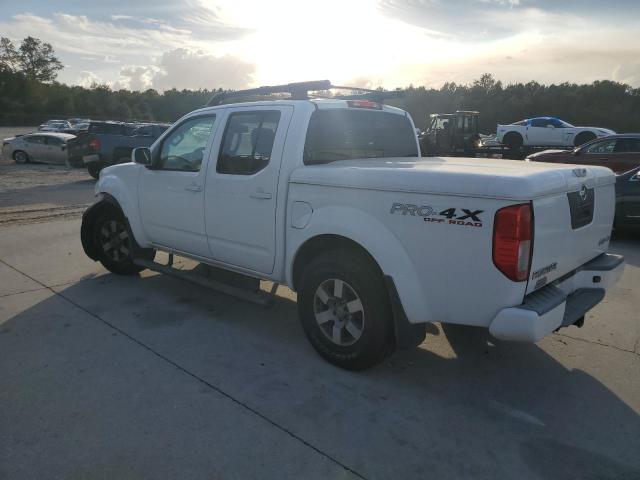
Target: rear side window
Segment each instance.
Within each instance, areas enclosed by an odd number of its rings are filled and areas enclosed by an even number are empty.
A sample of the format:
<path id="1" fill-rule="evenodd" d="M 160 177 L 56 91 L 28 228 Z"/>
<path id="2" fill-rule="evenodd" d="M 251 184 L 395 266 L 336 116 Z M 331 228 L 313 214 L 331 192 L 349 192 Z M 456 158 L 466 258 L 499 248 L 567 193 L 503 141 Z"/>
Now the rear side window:
<path id="1" fill-rule="evenodd" d="M 596 142 L 586 147 L 585 148 L 586 153 L 593 154 L 609 154 L 613 152 L 616 145 L 616 139 L 603 140 L 605 141 Z"/>
<path id="2" fill-rule="evenodd" d="M 640 139 L 632 138 L 618 138 L 615 149 L 615 153 L 640 153 Z"/>
<path id="3" fill-rule="evenodd" d="M 254 111 L 250 112 L 235 112 L 230 115 L 225 130 L 217 164 L 217 172 L 222 174 L 249 175 L 255 174 L 266 167 L 270 160 L 276 133 L 280 117 L 280 111 Z"/>
<path id="4" fill-rule="evenodd" d="M 307 133 L 304 152 L 304 163 L 308 165 L 328 163 L 333 161 L 342 160 L 368 158 L 410 157 L 418 156 L 416 135 L 407 116 L 387 112 L 363 110 L 331 109 L 329 110 L 317 110 L 312 114 Z"/>
<path id="5" fill-rule="evenodd" d="M 57 137 L 46 137 L 46 143 L 49 145 L 56 146 L 60 146 L 63 144 L 63 140 Z"/>

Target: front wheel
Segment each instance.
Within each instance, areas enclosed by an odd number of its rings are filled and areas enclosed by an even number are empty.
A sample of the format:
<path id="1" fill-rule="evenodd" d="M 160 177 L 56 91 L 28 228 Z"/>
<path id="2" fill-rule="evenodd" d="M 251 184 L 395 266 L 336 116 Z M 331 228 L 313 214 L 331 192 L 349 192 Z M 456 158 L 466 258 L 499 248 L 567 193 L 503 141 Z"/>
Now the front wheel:
<path id="1" fill-rule="evenodd" d="M 107 208 L 96 218 L 93 224 L 93 237 L 94 245 L 98 254 L 98 259 L 106 269 L 114 273 L 124 275 L 130 275 L 138 273 L 145 268 L 135 264 L 133 254 L 133 242 L 126 224 L 126 220 L 122 214 L 114 208 Z"/>
<path id="2" fill-rule="evenodd" d="M 29 159 L 28 155 L 23 151 L 18 150 L 14 152 L 13 157 L 15 163 L 19 164 L 23 164 L 28 163 Z"/>
<path id="3" fill-rule="evenodd" d="M 339 367 L 351 370 L 360 370 L 368 368 L 382 361 L 391 350 L 393 345 L 392 328 L 392 316 L 387 293 L 380 270 L 366 254 L 357 251 L 335 250 L 321 254 L 308 264 L 302 277 L 298 295 L 298 306 L 301 323 L 311 344 L 322 357 Z"/>

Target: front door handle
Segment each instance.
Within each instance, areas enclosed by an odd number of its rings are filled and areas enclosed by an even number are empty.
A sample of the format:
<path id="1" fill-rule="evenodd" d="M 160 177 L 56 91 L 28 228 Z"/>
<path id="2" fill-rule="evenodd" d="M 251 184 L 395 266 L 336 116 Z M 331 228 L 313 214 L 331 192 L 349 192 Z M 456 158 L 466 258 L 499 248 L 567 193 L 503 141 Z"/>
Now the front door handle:
<path id="1" fill-rule="evenodd" d="M 272 194 L 267 192 L 259 191 L 257 191 L 250 194 L 251 199 L 252 198 L 257 199 L 270 199 L 272 198 Z"/>
<path id="2" fill-rule="evenodd" d="M 196 185 L 191 185 L 184 188 L 188 191 L 195 192 L 201 192 L 202 190 L 202 186 Z"/>

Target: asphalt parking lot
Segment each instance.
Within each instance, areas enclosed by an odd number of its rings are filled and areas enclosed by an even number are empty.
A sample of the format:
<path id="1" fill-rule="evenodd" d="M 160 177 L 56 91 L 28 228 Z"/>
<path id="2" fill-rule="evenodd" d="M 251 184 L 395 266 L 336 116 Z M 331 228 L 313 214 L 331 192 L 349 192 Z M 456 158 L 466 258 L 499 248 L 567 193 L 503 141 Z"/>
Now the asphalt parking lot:
<path id="1" fill-rule="evenodd" d="M 569 327 L 535 345 L 497 342 L 480 329 L 434 325 L 420 348 L 395 354 L 379 367 L 360 373 L 342 371 L 324 362 L 307 343 L 297 319 L 295 296 L 282 287 L 274 306 L 266 310 L 175 279 L 146 271 L 135 277 L 114 276 L 84 256 L 79 237 L 80 213 L 92 197 L 93 183 L 85 172 L 38 165 L 15 166 L 4 160 L 0 166 L 0 478 L 198 478 L 411 479 L 416 478 L 639 479 L 640 471 L 640 236 L 617 236 L 610 250 L 625 255 L 628 263 L 622 280 L 591 313 L 584 328 Z"/>

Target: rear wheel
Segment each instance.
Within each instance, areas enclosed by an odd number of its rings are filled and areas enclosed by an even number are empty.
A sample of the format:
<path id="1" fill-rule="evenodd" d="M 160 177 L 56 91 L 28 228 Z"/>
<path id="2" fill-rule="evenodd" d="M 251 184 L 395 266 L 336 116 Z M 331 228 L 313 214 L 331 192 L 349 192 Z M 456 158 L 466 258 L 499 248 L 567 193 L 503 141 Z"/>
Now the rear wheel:
<path id="1" fill-rule="evenodd" d="M 511 150 L 518 150 L 522 148 L 523 144 L 523 139 L 522 135 L 516 132 L 509 132 L 504 136 L 503 140 L 503 144 L 507 146 Z"/>
<path id="2" fill-rule="evenodd" d="M 366 254 L 357 251 L 336 250 L 323 253 L 309 263 L 302 276 L 298 297 L 299 315 L 305 332 L 311 344 L 323 358 L 340 367 L 351 370 L 360 370 L 368 368 L 382 361 L 391 350 L 393 345 L 392 328 L 392 316 L 387 293 L 381 273 L 376 265 Z"/>
<path id="3" fill-rule="evenodd" d="M 26 152 L 18 150 L 13 153 L 13 158 L 16 164 L 24 164 L 29 162 L 29 158 Z"/>
<path id="4" fill-rule="evenodd" d="M 93 239 L 96 250 L 98 253 L 98 259 L 106 269 L 116 274 L 127 275 L 136 274 L 145 268 L 134 264 L 133 250 L 133 241 L 130 235 L 126 220 L 120 211 L 114 208 L 105 208 L 103 212 L 98 215 L 93 224 Z"/>
<path id="5" fill-rule="evenodd" d="M 87 166 L 88 173 L 95 179 L 99 179 L 99 174 L 103 167 L 103 165 L 96 162 L 92 162 L 94 163 L 89 163 Z"/>
<path id="6" fill-rule="evenodd" d="M 580 132 L 575 138 L 574 142 L 574 146 L 577 147 L 596 138 L 596 135 L 592 132 Z"/>

